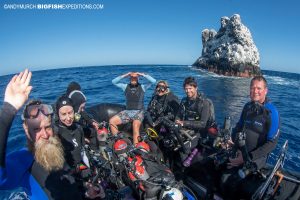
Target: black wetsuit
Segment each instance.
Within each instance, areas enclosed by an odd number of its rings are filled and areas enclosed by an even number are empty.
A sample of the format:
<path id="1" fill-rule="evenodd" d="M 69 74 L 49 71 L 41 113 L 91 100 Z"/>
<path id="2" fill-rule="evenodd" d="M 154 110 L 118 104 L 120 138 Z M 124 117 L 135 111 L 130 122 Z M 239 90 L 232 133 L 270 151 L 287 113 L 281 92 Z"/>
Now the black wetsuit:
<path id="1" fill-rule="evenodd" d="M 64 170 L 58 170 L 60 171 L 50 173 L 43 169 L 35 160 L 31 152 L 26 149 L 22 149 L 9 154 L 6 157 L 5 153 L 8 135 L 12 122 L 16 113 L 16 109 L 5 101 L 0 113 L 0 190 L 9 190 L 22 187 L 30 199 L 34 200 L 51 199 L 57 199 L 61 200 L 68 199 L 82 199 L 82 195 L 78 189 L 78 185 L 73 177 L 69 173 L 67 165 L 66 164 Z"/>
<path id="2" fill-rule="evenodd" d="M 176 96 L 171 92 L 170 92 L 160 96 L 156 94 L 152 97 L 151 101 L 149 102 L 147 110 L 150 115 L 151 118 L 147 120 L 150 121 L 155 122 L 159 117 L 168 116 L 168 119 L 174 121 L 176 115 L 179 109 L 180 104 L 179 101 L 178 97 Z"/>
<path id="3" fill-rule="evenodd" d="M 71 168 L 74 169 L 80 164 L 82 159 L 81 152 L 83 151 L 84 145 L 84 135 L 82 127 L 77 124 L 73 123 L 74 124 L 69 127 L 68 127 L 64 125 L 60 122 L 59 121 L 56 125 L 55 130 L 57 131 L 58 135 L 61 140 L 64 149 L 65 157 L 66 161 Z"/>

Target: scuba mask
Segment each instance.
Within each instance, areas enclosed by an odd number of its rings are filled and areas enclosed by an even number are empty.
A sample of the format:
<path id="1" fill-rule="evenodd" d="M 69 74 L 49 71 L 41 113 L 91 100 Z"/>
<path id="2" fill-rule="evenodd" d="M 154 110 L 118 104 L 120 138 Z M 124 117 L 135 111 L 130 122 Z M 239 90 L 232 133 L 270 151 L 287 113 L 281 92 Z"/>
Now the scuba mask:
<path id="1" fill-rule="evenodd" d="M 157 85 L 156 90 L 158 93 L 161 92 L 165 92 L 167 89 L 167 87 L 162 85 Z"/>
<path id="2" fill-rule="evenodd" d="M 41 113 L 45 116 L 49 116 L 53 114 L 53 110 L 51 106 L 46 104 L 42 104 L 42 102 L 40 101 L 32 101 L 32 102 L 25 106 L 25 108 L 21 117 L 23 119 L 21 120 L 30 119 L 36 119 L 40 114 Z"/>

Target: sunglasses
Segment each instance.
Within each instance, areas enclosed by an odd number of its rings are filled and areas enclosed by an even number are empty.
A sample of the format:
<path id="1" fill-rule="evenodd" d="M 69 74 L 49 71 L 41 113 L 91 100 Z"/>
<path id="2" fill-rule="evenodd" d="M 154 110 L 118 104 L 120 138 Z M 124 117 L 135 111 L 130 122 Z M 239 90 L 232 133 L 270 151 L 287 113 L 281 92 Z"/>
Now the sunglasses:
<path id="1" fill-rule="evenodd" d="M 34 101 L 30 103 L 25 107 L 22 117 L 22 120 L 29 119 L 36 119 L 39 115 L 41 113 L 46 116 L 53 114 L 53 110 L 51 106 L 46 104 L 42 104 L 41 101 Z"/>

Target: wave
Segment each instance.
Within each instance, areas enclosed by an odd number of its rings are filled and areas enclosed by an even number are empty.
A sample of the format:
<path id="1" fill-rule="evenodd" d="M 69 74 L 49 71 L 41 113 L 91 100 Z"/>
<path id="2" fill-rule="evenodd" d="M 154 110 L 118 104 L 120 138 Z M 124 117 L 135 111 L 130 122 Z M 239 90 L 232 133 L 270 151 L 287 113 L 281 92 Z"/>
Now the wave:
<path id="1" fill-rule="evenodd" d="M 298 80 L 293 80 L 286 78 L 285 78 L 278 76 L 264 75 L 264 77 L 268 80 L 269 84 L 281 85 L 288 86 L 299 87 L 300 83 L 300 81 Z"/>
<path id="2" fill-rule="evenodd" d="M 299 88 L 300 84 L 299 78 L 297 81 L 297 79 L 285 78 L 279 76 L 269 75 L 264 75 L 264 76 L 268 81 L 271 84 L 287 86 L 291 86 Z M 198 68 L 196 68 L 192 66 L 187 66 L 192 69 L 190 70 L 197 71 L 198 71 L 208 76 L 215 78 L 219 78 L 237 80 L 244 79 L 246 78 L 241 77 L 229 76 L 221 75 L 211 72 L 208 71 L 204 69 Z"/>
<path id="3" fill-rule="evenodd" d="M 198 71 L 210 77 L 217 78 L 232 79 L 245 79 L 242 77 L 228 76 L 216 74 L 217 73 L 207 71 L 207 70 L 199 68 L 193 68 L 192 66 L 191 70 L 196 71 Z M 199 76 L 198 74 L 197 76 Z"/>

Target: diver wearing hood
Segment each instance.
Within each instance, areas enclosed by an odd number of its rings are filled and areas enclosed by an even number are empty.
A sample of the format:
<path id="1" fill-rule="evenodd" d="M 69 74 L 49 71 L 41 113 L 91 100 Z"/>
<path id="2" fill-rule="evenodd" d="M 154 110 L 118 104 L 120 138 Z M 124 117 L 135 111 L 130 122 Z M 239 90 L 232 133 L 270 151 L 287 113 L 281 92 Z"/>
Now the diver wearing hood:
<path id="1" fill-rule="evenodd" d="M 86 97 L 82 91 L 78 90 L 78 88 L 81 88 L 79 84 L 74 84 L 77 82 L 71 82 L 68 87 L 67 91 L 69 91 L 68 96 L 72 101 L 73 106 L 75 114 L 74 115 L 74 121 L 82 127 L 84 132 L 84 136 L 91 149 L 96 150 L 98 149 L 97 134 L 98 124 L 93 121 L 88 120 L 83 116 L 88 116 L 89 114 L 85 111 L 87 98 Z"/>
<path id="2" fill-rule="evenodd" d="M 75 90 L 81 91 L 81 87 L 80 84 L 74 81 L 70 82 L 67 88 L 66 92 L 66 96 L 69 96 L 70 93 Z"/>
<path id="3" fill-rule="evenodd" d="M 73 103 L 71 99 L 65 96 L 61 96 L 56 103 L 56 109 L 59 119 L 59 121 L 55 123 L 56 130 L 64 148 L 65 157 L 66 161 L 70 167 L 74 170 L 79 166 L 82 160 L 82 153 L 85 144 L 84 139 L 84 133 L 82 127 L 74 122 L 74 114 Z"/>
<path id="4" fill-rule="evenodd" d="M 85 106 L 87 100 L 85 95 L 84 95 L 82 91 L 78 90 L 74 90 L 67 96 L 72 100 L 73 104 L 74 110 L 75 113 L 79 113 L 84 110 Z"/>

